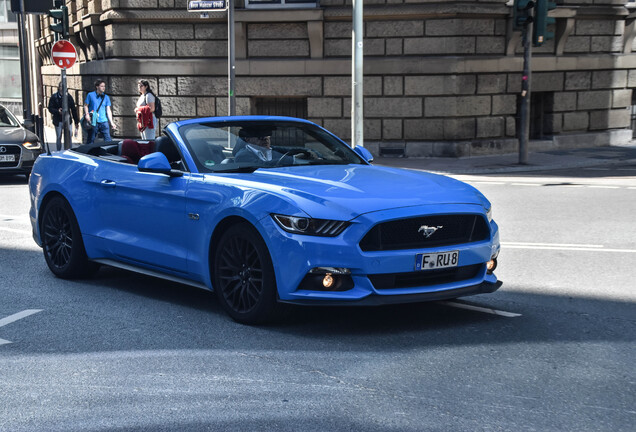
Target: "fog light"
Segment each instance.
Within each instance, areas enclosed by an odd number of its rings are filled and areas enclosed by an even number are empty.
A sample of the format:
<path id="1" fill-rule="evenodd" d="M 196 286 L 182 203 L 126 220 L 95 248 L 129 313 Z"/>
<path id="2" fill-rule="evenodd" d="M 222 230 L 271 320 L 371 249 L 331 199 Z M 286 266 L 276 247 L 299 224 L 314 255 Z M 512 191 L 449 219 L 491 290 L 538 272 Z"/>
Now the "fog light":
<path id="1" fill-rule="evenodd" d="M 332 287 L 334 283 L 334 279 L 330 273 L 326 273 L 324 277 L 322 283 L 325 288 L 330 288 Z"/>
<path id="2" fill-rule="evenodd" d="M 497 260 L 498 259 L 494 258 L 487 262 L 487 270 L 488 274 L 492 274 L 496 268 L 497 266 Z"/>

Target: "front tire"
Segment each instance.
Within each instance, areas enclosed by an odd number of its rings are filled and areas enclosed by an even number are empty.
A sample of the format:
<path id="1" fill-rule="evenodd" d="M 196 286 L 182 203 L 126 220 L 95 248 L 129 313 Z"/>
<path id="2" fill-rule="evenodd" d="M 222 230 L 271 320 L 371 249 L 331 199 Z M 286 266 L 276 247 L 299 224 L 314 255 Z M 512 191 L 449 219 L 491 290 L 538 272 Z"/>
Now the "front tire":
<path id="1" fill-rule="evenodd" d="M 247 324 L 255 324 L 264 323 L 272 320 L 279 315 L 280 307 L 277 301 L 277 291 L 274 271 L 270 255 L 265 242 L 255 228 L 245 222 L 230 227 L 223 234 L 215 251 L 213 268 L 214 272 L 214 288 L 220 303 L 224 309 L 235 321 Z"/>
<path id="2" fill-rule="evenodd" d="M 98 268 L 97 264 L 88 260 L 85 250 L 80 230 L 72 208 L 64 198 L 58 196 L 51 199 L 43 210 L 40 229 L 45 260 L 50 270 L 58 277 L 66 279 L 85 277 L 93 273 Z"/>

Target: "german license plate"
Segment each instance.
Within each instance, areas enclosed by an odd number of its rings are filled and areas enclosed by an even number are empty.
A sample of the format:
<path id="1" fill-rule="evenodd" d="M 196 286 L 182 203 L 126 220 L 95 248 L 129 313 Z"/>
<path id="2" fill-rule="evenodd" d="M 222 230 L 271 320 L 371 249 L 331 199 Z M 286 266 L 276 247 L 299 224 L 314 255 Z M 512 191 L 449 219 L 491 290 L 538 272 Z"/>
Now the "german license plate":
<path id="1" fill-rule="evenodd" d="M 454 267 L 458 266 L 459 251 L 448 251 L 450 252 L 430 253 L 424 253 L 416 254 L 416 261 L 415 266 L 416 270 L 430 270 Z"/>
<path id="2" fill-rule="evenodd" d="M 11 154 L 12 155 L 0 155 L 0 162 L 14 162 L 15 160 L 15 155 Z"/>

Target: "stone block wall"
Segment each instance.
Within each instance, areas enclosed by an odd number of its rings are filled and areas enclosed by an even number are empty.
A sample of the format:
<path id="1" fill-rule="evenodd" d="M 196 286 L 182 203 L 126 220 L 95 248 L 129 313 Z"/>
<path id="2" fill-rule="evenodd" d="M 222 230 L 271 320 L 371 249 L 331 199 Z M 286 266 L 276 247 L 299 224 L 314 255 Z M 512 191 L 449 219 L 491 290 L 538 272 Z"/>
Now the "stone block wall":
<path id="1" fill-rule="evenodd" d="M 375 154 L 385 148 L 402 149 L 407 156 L 479 155 L 494 152 L 516 151 L 517 101 L 521 88 L 522 55 L 519 35 L 510 25 L 510 9 L 505 0 L 470 2 L 419 0 L 365 0 L 365 78 L 364 83 L 365 141 Z M 164 114 L 161 124 L 193 117 L 227 115 L 227 28 L 225 12 L 211 13 L 207 20 L 186 12 L 186 0 L 67 0 L 75 20 L 73 37 L 80 49 L 80 63 L 69 71 L 69 87 L 75 99 L 82 102 L 97 76 L 106 80 L 120 136 L 136 136 L 134 113 L 138 78 L 147 79 L 161 98 Z M 321 0 L 319 8 L 302 10 L 249 10 L 236 8 L 236 94 L 237 114 L 255 114 L 256 97 L 302 98 L 306 101 L 308 118 L 349 140 L 351 132 L 351 0 Z M 634 20 L 625 0 L 558 1 L 556 38 L 533 50 L 532 92 L 542 95 L 542 138 L 581 134 L 581 139 L 557 141 L 586 143 L 584 135 L 595 135 L 589 142 L 598 142 L 597 134 L 630 127 L 631 90 L 636 87 L 636 56 L 630 52 L 635 42 Z M 55 91 L 60 72 L 47 60 L 45 47 L 53 42 L 46 28 L 48 18 L 42 17 L 43 37 L 38 41 L 45 64 L 43 70 L 46 97 Z"/>

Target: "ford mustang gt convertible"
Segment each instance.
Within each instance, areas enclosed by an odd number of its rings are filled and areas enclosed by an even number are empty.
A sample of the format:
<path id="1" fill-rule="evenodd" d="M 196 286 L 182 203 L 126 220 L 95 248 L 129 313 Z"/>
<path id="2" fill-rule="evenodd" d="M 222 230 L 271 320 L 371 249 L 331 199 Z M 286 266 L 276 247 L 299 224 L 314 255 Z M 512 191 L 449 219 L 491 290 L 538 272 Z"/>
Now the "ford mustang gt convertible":
<path id="1" fill-rule="evenodd" d="M 55 275 L 62 278 L 87 277 L 102 263 L 215 291 L 221 305 L 235 321 L 257 324 L 277 317 L 284 303 L 311 305 L 377 305 L 438 300 L 493 292 L 501 286 L 494 273 L 500 248 L 497 224 L 493 221 L 491 203 L 472 186 L 438 174 L 373 166 L 371 153 L 362 147 L 353 149 L 330 132 L 308 121 L 287 117 L 241 116 L 194 119 L 171 123 L 154 142 L 125 141 L 86 146 L 38 157 L 30 181 L 31 219 L 35 241 L 42 247 L 46 263 Z"/>

